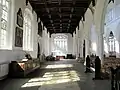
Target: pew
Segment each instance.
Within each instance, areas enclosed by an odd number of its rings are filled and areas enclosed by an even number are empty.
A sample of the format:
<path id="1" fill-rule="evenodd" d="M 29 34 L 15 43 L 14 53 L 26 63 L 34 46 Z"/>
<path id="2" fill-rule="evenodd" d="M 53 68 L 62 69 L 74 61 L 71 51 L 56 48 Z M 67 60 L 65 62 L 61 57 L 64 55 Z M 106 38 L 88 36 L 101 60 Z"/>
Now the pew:
<path id="1" fill-rule="evenodd" d="M 120 65 L 120 58 L 110 57 L 105 57 L 104 60 L 104 64 L 102 65 L 101 72 L 106 75 L 106 77 L 109 77 L 110 79 L 111 73 L 110 69 L 111 67 L 114 68 L 119 67 Z M 107 75 L 108 75 L 109 76 L 107 76 Z"/>

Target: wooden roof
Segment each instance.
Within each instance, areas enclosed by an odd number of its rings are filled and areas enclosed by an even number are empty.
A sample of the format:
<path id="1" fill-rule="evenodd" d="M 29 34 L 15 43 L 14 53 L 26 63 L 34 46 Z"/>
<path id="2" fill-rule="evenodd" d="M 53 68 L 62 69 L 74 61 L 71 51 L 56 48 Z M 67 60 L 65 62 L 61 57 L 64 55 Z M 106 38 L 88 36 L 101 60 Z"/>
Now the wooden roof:
<path id="1" fill-rule="evenodd" d="M 75 31 L 77 26 L 79 25 L 79 21 L 83 18 L 86 11 L 89 6 L 89 5 L 92 0 L 28 0 L 32 6 L 35 11 L 36 11 L 38 18 L 39 16 L 44 25 L 50 33 L 50 34 L 55 33 L 71 33 L 71 34 Z"/>

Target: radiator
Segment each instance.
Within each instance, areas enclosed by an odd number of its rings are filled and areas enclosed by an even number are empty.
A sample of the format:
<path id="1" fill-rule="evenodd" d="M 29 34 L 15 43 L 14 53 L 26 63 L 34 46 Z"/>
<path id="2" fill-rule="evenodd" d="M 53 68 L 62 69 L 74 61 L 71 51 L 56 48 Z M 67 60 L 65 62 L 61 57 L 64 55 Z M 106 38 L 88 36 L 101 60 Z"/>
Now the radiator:
<path id="1" fill-rule="evenodd" d="M 7 63 L 0 63 L 0 80 L 1 80 L 7 77 L 9 70 L 9 64 Z"/>

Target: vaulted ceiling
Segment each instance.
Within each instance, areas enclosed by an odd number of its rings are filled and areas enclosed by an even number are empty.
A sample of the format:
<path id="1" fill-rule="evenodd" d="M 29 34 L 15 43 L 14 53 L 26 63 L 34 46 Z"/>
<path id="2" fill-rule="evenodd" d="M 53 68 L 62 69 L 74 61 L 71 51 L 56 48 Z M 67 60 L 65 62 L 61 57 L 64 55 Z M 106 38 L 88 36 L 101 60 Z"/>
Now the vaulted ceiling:
<path id="1" fill-rule="evenodd" d="M 32 6 L 34 8 L 32 9 L 36 11 L 38 18 L 39 16 L 44 25 L 51 34 L 54 33 L 73 33 L 76 29 L 76 28 L 79 24 L 79 22 L 82 18 L 82 16 L 84 20 L 84 15 L 89 5 L 92 0 L 28 0 Z"/>

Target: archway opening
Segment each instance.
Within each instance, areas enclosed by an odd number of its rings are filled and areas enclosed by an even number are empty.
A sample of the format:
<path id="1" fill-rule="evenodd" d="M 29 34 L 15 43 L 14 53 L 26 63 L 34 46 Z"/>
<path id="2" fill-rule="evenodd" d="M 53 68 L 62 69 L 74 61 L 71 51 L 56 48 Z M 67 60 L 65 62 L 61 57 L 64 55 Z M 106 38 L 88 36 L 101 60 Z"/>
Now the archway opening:
<path id="1" fill-rule="evenodd" d="M 104 27 L 104 55 L 107 57 L 115 57 L 119 58 L 120 57 L 119 53 L 120 54 L 119 46 L 120 44 L 119 45 L 120 38 L 119 40 L 120 33 L 119 28 L 116 28 L 119 26 L 120 18 L 120 10 L 119 12 L 120 8 L 120 1 L 118 0 L 116 0 L 113 2 L 108 3 L 107 7 L 106 8 L 105 16 Z"/>
<path id="2" fill-rule="evenodd" d="M 38 42 L 38 47 L 37 58 L 40 58 L 40 53 L 41 55 L 40 50 L 40 44 Z"/>

